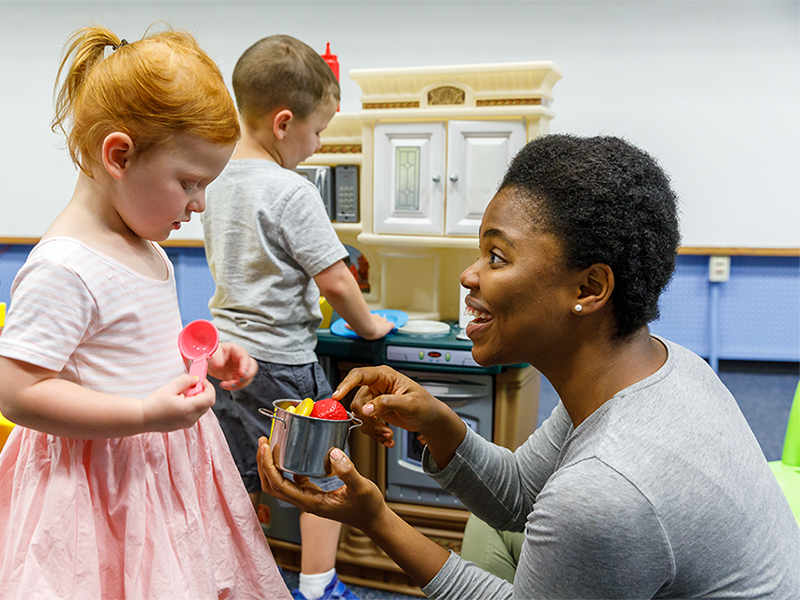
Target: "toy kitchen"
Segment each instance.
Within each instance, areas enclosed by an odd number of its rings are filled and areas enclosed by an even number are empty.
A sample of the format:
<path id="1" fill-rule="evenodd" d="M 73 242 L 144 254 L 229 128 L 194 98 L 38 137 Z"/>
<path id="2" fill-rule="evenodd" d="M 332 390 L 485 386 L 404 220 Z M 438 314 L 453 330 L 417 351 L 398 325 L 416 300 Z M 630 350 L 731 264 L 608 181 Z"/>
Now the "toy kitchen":
<path id="1" fill-rule="evenodd" d="M 317 352 L 334 386 L 355 366 L 386 364 L 411 377 L 453 408 L 478 434 L 513 450 L 537 427 L 540 374 L 530 365 L 482 367 L 471 358 L 471 343 L 463 334 L 463 295 L 458 276 L 479 256 L 477 235 L 483 211 L 494 194 L 511 158 L 526 142 L 549 131 L 553 85 L 562 77 L 559 66 L 544 61 L 441 67 L 353 70 L 348 74 L 361 87 L 361 112 L 337 114 L 322 135 L 322 149 L 302 165 L 308 174 L 328 173 L 319 184 L 336 232 L 348 250 L 351 269 L 371 309 L 398 309 L 409 316 L 408 324 L 381 340 L 372 342 L 323 328 L 319 330 Z M 350 437 L 350 454 L 360 472 L 377 483 L 394 511 L 425 535 L 448 549 L 459 550 L 468 513 L 460 503 L 421 472 L 422 443 L 413 432 L 396 431 L 396 445 L 390 451 L 355 430 Z M 337 571 L 344 581 L 420 596 L 419 588 L 359 530 L 344 526 L 337 557 Z M 270 518 L 265 530 L 278 563 L 293 569 L 299 568 L 299 534 L 294 519 Z M 287 510 L 265 495 L 269 511 Z"/>

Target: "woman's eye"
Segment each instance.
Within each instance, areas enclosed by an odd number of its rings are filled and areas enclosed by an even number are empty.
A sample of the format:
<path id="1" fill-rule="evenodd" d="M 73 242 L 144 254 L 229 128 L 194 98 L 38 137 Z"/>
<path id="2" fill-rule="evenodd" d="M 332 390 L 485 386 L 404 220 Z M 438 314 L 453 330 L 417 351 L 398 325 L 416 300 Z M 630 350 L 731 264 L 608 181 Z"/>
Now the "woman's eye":
<path id="1" fill-rule="evenodd" d="M 495 253 L 494 252 L 490 252 L 489 257 L 489 264 L 497 264 L 501 262 L 502 262 L 502 258 Z"/>

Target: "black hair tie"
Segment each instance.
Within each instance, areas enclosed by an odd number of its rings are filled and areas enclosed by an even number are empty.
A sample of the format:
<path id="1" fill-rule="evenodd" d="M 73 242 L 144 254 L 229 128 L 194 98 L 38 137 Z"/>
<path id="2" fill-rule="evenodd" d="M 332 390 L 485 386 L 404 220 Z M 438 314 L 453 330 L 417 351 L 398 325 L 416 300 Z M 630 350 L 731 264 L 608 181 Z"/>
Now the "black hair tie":
<path id="1" fill-rule="evenodd" d="M 127 40 L 123 39 L 122 39 L 118 45 L 114 46 L 112 46 L 112 49 L 115 51 L 124 46 L 128 45 L 128 44 Z"/>

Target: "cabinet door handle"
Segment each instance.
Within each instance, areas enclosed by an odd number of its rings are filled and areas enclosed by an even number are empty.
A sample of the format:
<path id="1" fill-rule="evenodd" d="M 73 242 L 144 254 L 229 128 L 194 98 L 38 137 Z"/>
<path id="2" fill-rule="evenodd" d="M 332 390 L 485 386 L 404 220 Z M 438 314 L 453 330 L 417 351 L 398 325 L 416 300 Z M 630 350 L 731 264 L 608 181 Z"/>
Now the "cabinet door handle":
<path id="1" fill-rule="evenodd" d="M 433 177 L 432 180 L 434 183 L 438 183 L 441 181 L 441 177 L 438 175 L 437 175 Z"/>
<path id="2" fill-rule="evenodd" d="M 458 181 L 458 175 L 456 174 L 454 174 L 449 176 L 450 181 L 454 183 Z"/>

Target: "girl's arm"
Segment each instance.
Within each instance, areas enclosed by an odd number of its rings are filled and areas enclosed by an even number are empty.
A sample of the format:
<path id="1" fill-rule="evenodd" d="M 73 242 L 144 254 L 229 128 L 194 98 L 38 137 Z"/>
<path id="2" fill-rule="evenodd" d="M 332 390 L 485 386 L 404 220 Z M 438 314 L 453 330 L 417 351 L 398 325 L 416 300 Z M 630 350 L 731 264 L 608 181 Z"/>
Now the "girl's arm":
<path id="1" fill-rule="evenodd" d="M 121 437 L 149 431 L 165 432 L 190 427 L 214 404 L 215 395 L 212 384 L 205 382 L 203 392 L 187 398 L 185 393 L 197 380 L 188 374 L 183 374 L 144 399 L 121 397 L 90 390 L 79 385 L 59 378 L 57 373 L 19 360 L 0 357 L 0 381 L 4 382 L 0 389 L 0 411 L 7 419 L 22 426 L 59 436 L 86 439 Z"/>

